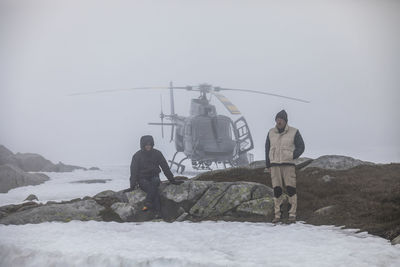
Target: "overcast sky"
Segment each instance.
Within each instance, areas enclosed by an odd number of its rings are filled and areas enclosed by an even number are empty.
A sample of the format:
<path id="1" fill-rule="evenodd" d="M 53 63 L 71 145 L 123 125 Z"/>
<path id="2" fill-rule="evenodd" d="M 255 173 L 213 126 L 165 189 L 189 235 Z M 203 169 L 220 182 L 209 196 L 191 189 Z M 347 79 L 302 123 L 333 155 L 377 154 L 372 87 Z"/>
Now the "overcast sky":
<path id="1" fill-rule="evenodd" d="M 155 137 L 156 145 L 170 159 L 175 148 L 168 138 L 162 139 L 159 127 L 147 125 L 147 122 L 159 122 L 160 94 L 162 94 L 164 111 L 169 111 L 168 91 L 140 91 L 78 96 L 70 97 L 70 93 L 144 86 L 167 86 L 171 80 L 176 86 L 194 85 L 205 82 L 216 86 L 266 91 L 311 100 L 308 104 L 273 97 L 234 92 L 223 93 L 237 106 L 249 123 L 256 146 L 253 152 L 256 159 L 263 159 L 265 139 L 269 128 L 273 127 L 275 114 L 283 108 L 288 112 L 289 124 L 299 129 L 305 141 L 306 149 L 304 156 L 315 158 L 327 154 L 339 154 L 376 162 L 400 162 L 400 51 L 400 1 L 270 1 L 66 1 L 44 0 L 28 1 L 0 0 L 0 142 L 14 152 L 36 152 L 53 161 L 80 165 L 129 164 L 133 153 L 139 148 L 140 135 L 151 134 Z M 188 115 L 190 99 L 199 95 L 188 92 L 176 92 L 176 112 L 181 115 Z M 228 115 L 223 106 L 215 101 L 219 113 Z"/>

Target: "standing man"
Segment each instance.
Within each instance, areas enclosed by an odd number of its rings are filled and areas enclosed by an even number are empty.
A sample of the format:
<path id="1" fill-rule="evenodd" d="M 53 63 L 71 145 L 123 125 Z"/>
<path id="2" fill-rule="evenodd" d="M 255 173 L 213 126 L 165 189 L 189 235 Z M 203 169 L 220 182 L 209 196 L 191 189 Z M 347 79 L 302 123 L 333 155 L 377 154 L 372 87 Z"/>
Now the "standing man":
<path id="1" fill-rule="evenodd" d="M 130 169 L 131 173 L 130 180 L 130 190 L 133 190 L 138 185 L 146 194 L 145 204 L 142 209 L 142 211 L 146 211 L 149 209 L 153 209 L 156 213 L 158 217 L 160 216 L 161 208 L 160 198 L 158 189 L 160 182 L 159 173 L 161 172 L 159 166 L 162 169 L 165 175 L 172 184 L 180 185 L 184 181 L 176 181 L 162 153 L 158 150 L 154 149 L 154 138 L 150 135 L 141 136 L 140 143 L 141 149 L 133 155 Z"/>
<path id="2" fill-rule="evenodd" d="M 305 147 L 302 137 L 298 129 L 291 127 L 287 124 L 288 120 L 287 114 L 285 110 L 282 110 L 275 116 L 276 126 L 269 130 L 265 145 L 266 159 L 266 170 L 271 173 L 272 185 L 274 193 L 274 215 L 273 223 L 278 223 L 281 218 L 281 214 L 280 207 L 283 202 L 283 190 L 286 189 L 286 192 L 289 197 L 288 201 L 290 205 L 288 223 L 295 223 L 296 221 L 297 198 L 296 189 L 296 177 L 294 159 L 298 159 L 304 151 Z"/>

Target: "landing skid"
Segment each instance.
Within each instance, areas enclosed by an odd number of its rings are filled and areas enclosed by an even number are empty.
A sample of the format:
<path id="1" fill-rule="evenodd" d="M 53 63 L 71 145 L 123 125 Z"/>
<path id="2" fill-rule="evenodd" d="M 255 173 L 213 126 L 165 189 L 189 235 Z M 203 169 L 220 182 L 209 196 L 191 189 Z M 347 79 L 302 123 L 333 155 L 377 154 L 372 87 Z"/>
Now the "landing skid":
<path id="1" fill-rule="evenodd" d="M 185 169 L 185 165 L 182 164 L 184 161 L 188 159 L 188 157 L 183 158 L 183 159 L 178 162 L 175 161 L 175 159 L 178 153 L 179 153 L 178 151 L 176 152 L 175 153 L 172 159 L 173 160 L 169 160 L 170 164 L 170 169 L 172 169 L 172 166 L 176 165 L 177 167 L 177 173 L 181 174 L 183 173 Z"/>
<path id="2" fill-rule="evenodd" d="M 195 170 L 213 170 L 212 166 L 214 163 L 217 170 L 222 163 L 223 168 L 225 169 L 231 167 L 236 167 L 239 165 L 237 161 L 233 160 L 220 161 L 206 160 L 192 160 L 192 168 Z M 175 152 L 174 156 L 173 156 L 172 160 L 169 160 L 171 170 L 173 166 L 176 166 L 176 172 L 180 174 L 182 174 L 185 170 L 185 165 L 182 165 L 184 161 L 189 159 L 190 158 L 186 156 L 178 162 L 176 158 L 179 152 Z"/>

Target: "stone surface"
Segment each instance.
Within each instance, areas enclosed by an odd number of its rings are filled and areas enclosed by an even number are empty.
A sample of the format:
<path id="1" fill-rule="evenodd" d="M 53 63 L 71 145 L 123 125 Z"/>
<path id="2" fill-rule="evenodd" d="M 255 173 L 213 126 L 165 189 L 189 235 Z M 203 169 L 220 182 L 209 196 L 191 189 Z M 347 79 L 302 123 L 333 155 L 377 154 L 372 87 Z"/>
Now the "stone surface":
<path id="1" fill-rule="evenodd" d="M 19 168 L 24 171 L 29 172 L 70 172 L 79 169 L 86 170 L 85 168 L 77 166 L 71 165 L 67 165 L 61 162 L 54 164 L 50 161 L 46 159 L 42 156 L 38 154 L 32 153 L 18 153 L 14 154 L 4 146 L 0 145 L 0 165 L 9 164 Z"/>
<path id="2" fill-rule="evenodd" d="M 260 184 L 256 184 L 256 186 L 254 190 L 252 195 L 252 199 L 257 199 L 267 197 L 273 197 L 273 189 L 267 186 Z"/>
<path id="3" fill-rule="evenodd" d="M 188 216 L 189 214 L 186 212 L 185 212 L 179 216 L 176 220 L 177 222 L 181 222 L 185 220 Z"/>
<path id="4" fill-rule="evenodd" d="M 394 245 L 399 245 L 400 243 L 400 235 L 398 236 L 391 241 L 391 244 Z"/>
<path id="5" fill-rule="evenodd" d="M 341 170 L 345 170 L 361 165 L 374 165 L 374 163 L 358 160 L 350 157 L 337 155 L 325 155 L 327 156 L 322 156 L 312 161 L 310 164 L 303 168 L 303 170 L 311 167 L 324 169 Z"/>
<path id="6" fill-rule="evenodd" d="M 111 205 L 111 209 L 120 216 L 120 218 L 124 221 L 128 221 L 132 220 L 136 212 L 135 213 L 135 208 L 130 205 L 127 203 L 118 202 Z"/>
<path id="7" fill-rule="evenodd" d="M 328 175 L 323 175 L 325 176 L 321 177 L 321 180 L 325 182 L 331 182 L 334 178 L 335 180 L 335 177 Z"/>
<path id="8" fill-rule="evenodd" d="M 38 197 L 36 195 L 32 194 L 31 194 L 23 201 L 30 201 L 37 200 L 38 202 Z"/>
<path id="9" fill-rule="evenodd" d="M 226 182 L 222 182 L 224 183 L 214 183 L 196 203 L 190 210 L 189 214 L 199 217 L 208 217 L 212 212 L 213 214 L 214 208 L 215 206 L 228 188 L 232 183 Z"/>
<path id="10" fill-rule="evenodd" d="M 162 210 L 162 218 L 167 221 L 174 221 L 191 220 L 196 221 L 210 218 L 219 219 L 244 217 L 249 218 L 269 215 L 272 211 L 272 206 L 268 206 L 267 200 L 272 198 L 272 189 L 264 185 L 248 182 L 224 182 L 220 183 L 189 180 L 180 185 L 174 185 L 167 183 L 161 183 L 160 191 Z M 37 223 L 47 221 L 95 220 L 126 222 L 150 221 L 157 217 L 153 210 L 142 211 L 146 195 L 140 188 L 129 192 L 107 190 L 99 193 L 92 197 L 87 197 L 59 203 L 51 202 L 44 204 L 37 204 L 31 201 L 29 204 L 11 205 L 0 207 L 0 223 L 9 224 Z M 238 207 L 239 212 L 235 211 Z"/>
<path id="11" fill-rule="evenodd" d="M 243 182 L 239 184 L 234 184 L 230 185 L 223 195 L 216 204 L 211 210 L 210 212 L 206 211 L 206 213 L 208 212 L 210 216 L 215 216 L 222 215 L 227 212 L 238 206 L 243 202 L 249 201 L 251 198 L 253 188 L 257 185 L 254 183 L 249 183 Z"/>
<path id="12" fill-rule="evenodd" d="M 331 206 L 327 206 L 319 209 L 314 212 L 316 215 L 325 216 L 329 215 L 335 212 L 336 208 L 336 206 L 334 205 L 329 205 Z"/>
<path id="13" fill-rule="evenodd" d="M 56 221 L 67 222 L 73 220 L 87 221 L 90 220 L 101 220 L 100 213 L 104 208 L 98 204 L 93 200 L 82 200 L 69 203 L 65 203 L 45 205 L 13 213 L 1 219 L 0 218 L 0 223 L 5 224 L 19 224 L 36 223 Z"/>
<path id="14" fill-rule="evenodd" d="M 82 180 L 70 182 L 71 183 L 83 183 L 87 184 L 98 183 L 105 183 L 112 180 L 113 179 L 93 179 L 89 180 Z"/>
<path id="15" fill-rule="evenodd" d="M 273 208 L 274 204 L 273 199 L 272 197 L 263 197 L 265 198 L 261 198 L 245 202 L 239 205 L 236 210 L 239 214 L 244 215 L 254 215 L 268 217 L 272 217 L 273 215 Z"/>
<path id="16" fill-rule="evenodd" d="M 295 160 L 294 159 L 294 163 L 296 167 L 296 169 L 300 169 L 306 166 L 312 162 L 313 160 L 313 159 L 305 157 L 302 157 Z M 266 163 L 265 160 L 261 160 L 259 161 L 255 161 L 249 164 L 248 167 L 253 169 L 260 168 L 264 168 L 266 167 Z"/>
<path id="17" fill-rule="evenodd" d="M 8 164 L 0 166 L 0 193 L 6 193 L 11 189 L 23 186 L 32 185 L 37 185 L 43 183 L 50 178 L 43 174 L 37 174 L 27 173 L 15 166 Z"/>

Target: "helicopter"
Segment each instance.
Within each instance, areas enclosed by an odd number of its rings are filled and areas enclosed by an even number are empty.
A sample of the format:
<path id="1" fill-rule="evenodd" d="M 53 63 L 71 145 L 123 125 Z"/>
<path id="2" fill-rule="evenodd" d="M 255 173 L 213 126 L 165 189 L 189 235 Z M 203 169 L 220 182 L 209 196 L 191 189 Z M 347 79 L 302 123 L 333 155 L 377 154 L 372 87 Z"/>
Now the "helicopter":
<path id="1" fill-rule="evenodd" d="M 171 81 L 168 87 L 143 87 L 115 90 L 105 90 L 93 92 L 88 94 L 131 90 L 164 89 L 169 89 L 170 99 L 170 114 L 164 114 L 162 107 L 162 98 L 161 101 L 161 111 L 160 115 L 161 123 L 149 122 L 148 125 L 154 125 L 161 126 L 161 134 L 164 139 L 164 126 L 171 126 L 171 131 L 170 142 L 174 141 L 176 150 L 171 160 L 169 160 L 170 168 L 176 166 L 176 172 L 182 174 L 185 170 L 185 166 L 183 163 L 187 160 L 191 160 L 191 165 L 194 170 L 211 170 L 211 167 L 214 163 L 217 168 L 221 165 L 225 168 L 246 165 L 252 160 L 252 156 L 249 152 L 254 148 L 254 142 L 247 122 L 243 116 L 235 120 L 225 115 L 218 114 L 215 106 L 210 103 L 212 95 L 216 97 L 232 115 L 242 115 L 238 109 L 230 100 L 220 93 L 222 91 L 237 91 L 268 95 L 307 103 L 310 101 L 261 91 L 242 89 L 223 88 L 204 83 L 194 86 L 186 86 L 182 87 L 174 86 Z M 191 99 L 189 116 L 181 116 L 175 113 L 174 90 L 182 90 L 199 93 L 199 97 Z M 184 154 L 183 158 L 178 161 L 176 157 L 180 154 Z M 79 95 L 88 93 L 77 93 L 71 95 Z M 163 122 L 168 119 L 171 122 Z"/>
<path id="2" fill-rule="evenodd" d="M 182 173 L 185 169 L 184 161 L 191 160 L 192 168 L 196 170 L 211 170 L 211 165 L 214 164 L 218 167 L 221 163 L 224 168 L 228 166 L 234 167 L 248 164 L 252 160 L 252 156 L 249 152 L 254 148 L 254 142 L 247 122 L 243 116 L 233 121 L 229 116 L 217 114 L 216 107 L 210 103 L 210 98 L 206 95 L 215 96 L 232 115 L 241 115 L 240 111 L 230 100 L 220 93 L 220 91 L 238 91 L 270 95 L 308 103 L 306 100 L 252 90 L 215 87 L 209 84 L 205 83 L 195 86 L 175 87 L 171 81 L 169 88 L 170 94 L 171 113 L 168 115 L 164 114 L 161 106 L 160 123 L 148 123 L 151 125 L 157 125 L 161 126 L 162 137 L 164 137 L 164 126 L 171 126 L 171 135 L 170 142 L 175 141 L 175 152 L 170 164 L 170 168 L 176 165 L 178 173 Z M 198 98 L 191 99 L 189 116 L 185 117 L 175 113 L 174 100 L 174 89 L 192 91 L 196 91 L 200 94 Z M 179 161 L 176 160 L 178 153 L 183 153 L 184 157 Z M 170 123 L 164 122 L 164 119 L 170 120 Z"/>

